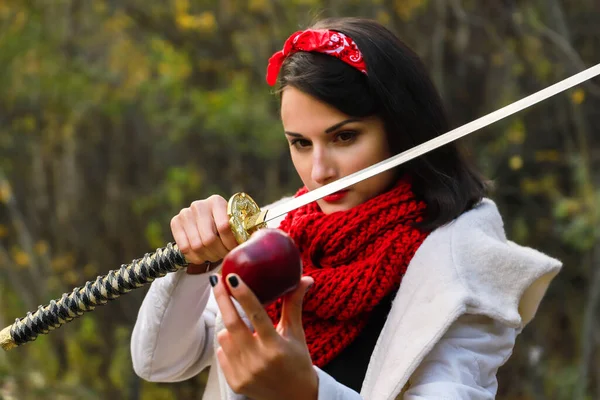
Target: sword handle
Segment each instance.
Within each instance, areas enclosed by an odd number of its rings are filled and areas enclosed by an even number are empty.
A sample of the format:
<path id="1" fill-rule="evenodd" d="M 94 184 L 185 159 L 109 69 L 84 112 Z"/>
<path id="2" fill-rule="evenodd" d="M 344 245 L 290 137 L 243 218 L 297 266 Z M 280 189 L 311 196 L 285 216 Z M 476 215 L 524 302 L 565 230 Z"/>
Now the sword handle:
<path id="1" fill-rule="evenodd" d="M 64 293 L 60 299 L 53 300 L 46 306 L 39 306 L 37 311 L 27 313 L 26 317 L 17 320 L 11 325 L 6 327 L 0 331 L 0 346 L 6 351 L 36 339 L 41 334 L 46 334 L 77 318 L 114 299 L 133 290 L 148 284 L 160 277 L 188 266 L 188 262 L 175 244 L 169 243 L 165 247 L 157 249 L 154 253 L 146 253 L 142 259 L 137 259 L 128 264 L 123 264 L 120 269 L 109 271 L 105 276 L 98 276 L 94 282 L 89 281 L 82 287 L 76 287 L 70 294 Z M 230 198 L 227 209 L 230 226 L 238 243 L 243 243 L 257 230 L 266 227 L 264 220 L 267 211 L 262 211 L 253 199 L 245 193 L 236 193 Z"/>
<path id="2" fill-rule="evenodd" d="M 148 253 L 141 259 L 137 259 L 129 264 L 123 264 L 119 270 L 112 270 L 106 275 L 100 276 L 93 282 L 89 281 L 82 287 L 76 287 L 70 294 L 64 293 L 60 299 L 53 300 L 45 307 L 40 305 L 35 313 L 28 312 L 25 318 L 18 319 L 11 325 L 0 331 L 0 345 L 5 351 L 34 340 L 41 334 L 46 334 L 79 317 L 87 312 L 93 311 L 96 306 L 101 306 L 123 294 L 152 282 L 157 278 L 185 267 L 188 263 L 176 245 L 169 243 L 165 247 L 157 249 L 154 253 Z"/>
<path id="3" fill-rule="evenodd" d="M 255 231 L 266 227 L 265 216 L 266 218 L 266 211 L 261 210 L 257 203 L 246 193 L 240 192 L 233 195 L 228 202 L 227 213 L 229 217 L 229 224 L 236 240 L 240 244 L 248 240 Z"/>
<path id="4" fill-rule="evenodd" d="M 238 244 L 245 242 L 257 230 L 266 227 L 265 219 L 266 215 L 266 211 L 262 211 L 254 200 L 246 193 L 239 192 L 235 194 L 229 199 L 227 207 L 227 212 L 229 219 L 229 225 Z M 222 260 L 214 262 L 207 261 L 203 264 L 197 265 L 192 264 L 187 267 L 187 274 L 199 274 L 208 272 L 213 265 L 221 263 Z"/>

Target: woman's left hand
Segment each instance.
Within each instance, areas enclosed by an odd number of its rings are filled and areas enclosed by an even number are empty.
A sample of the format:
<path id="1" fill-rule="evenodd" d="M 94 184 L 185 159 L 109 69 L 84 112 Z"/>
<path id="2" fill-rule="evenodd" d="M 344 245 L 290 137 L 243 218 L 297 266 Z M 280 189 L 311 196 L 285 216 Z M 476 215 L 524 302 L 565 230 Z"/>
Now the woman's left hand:
<path id="1" fill-rule="evenodd" d="M 216 334 L 220 347 L 215 352 L 227 382 L 234 392 L 244 395 L 254 400 L 289 399 L 316 400 L 318 396 L 318 378 L 309 353 L 302 324 L 302 304 L 304 296 L 314 279 L 303 276 L 298 288 L 284 297 L 281 319 L 276 328 L 262 305 L 246 284 L 235 274 L 228 274 L 226 282 L 216 275 L 218 281 L 214 287 L 214 295 L 220 309 L 225 329 Z M 240 317 L 224 286 L 228 284 L 232 294 L 247 315 L 255 331 L 251 331 Z"/>

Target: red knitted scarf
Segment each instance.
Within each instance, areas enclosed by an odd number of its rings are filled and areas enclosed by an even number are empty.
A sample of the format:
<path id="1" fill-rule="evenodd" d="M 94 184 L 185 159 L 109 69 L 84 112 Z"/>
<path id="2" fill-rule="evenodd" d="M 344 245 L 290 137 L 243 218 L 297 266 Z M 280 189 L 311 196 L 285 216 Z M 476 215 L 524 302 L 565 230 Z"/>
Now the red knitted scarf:
<path id="1" fill-rule="evenodd" d="M 299 248 L 302 256 L 303 274 L 314 278 L 314 285 L 305 296 L 303 308 L 303 321 L 308 347 L 314 364 L 321 367 L 328 363 L 356 338 L 365 325 L 372 310 L 385 296 L 398 289 L 411 259 L 427 234 L 411 227 L 411 223 L 421 221 L 426 204 L 416 200 L 408 182 L 402 179 L 393 189 L 346 211 L 325 215 L 315 202 L 290 212 L 282 222 L 280 228 L 291 236 Z M 267 311 L 275 325 L 279 320 L 281 315 L 281 299 L 268 306 Z M 305 187 L 298 191 L 297 196 L 307 192 Z"/>

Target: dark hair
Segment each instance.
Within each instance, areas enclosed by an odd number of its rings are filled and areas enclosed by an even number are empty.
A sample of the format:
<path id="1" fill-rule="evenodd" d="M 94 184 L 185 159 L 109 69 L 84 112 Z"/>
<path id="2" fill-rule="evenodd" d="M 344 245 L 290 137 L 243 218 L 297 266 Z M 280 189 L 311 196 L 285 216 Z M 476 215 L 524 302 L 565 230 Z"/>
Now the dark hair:
<path id="1" fill-rule="evenodd" d="M 291 86 L 328 104 L 348 115 L 356 117 L 379 116 L 383 121 L 392 154 L 397 154 L 449 131 L 449 123 L 440 97 L 419 57 L 390 31 L 375 21 L 357 18 L 334 18 L 323 20 L 313 25 L 311 29 L 327 29 L 344 33 L 355 41 L 363 56 L 367 67 L 366 75 L 336 58 L 321 53 L 299 52 L 287 57 L 282 66 L 279 76 L 280 89 Z M 467 161 L 456 143 L 450 143 L 400 166 L 398 172 L 411 177 L 415 194 L 427 204 L 427 214 L 420 227 L 425 230 L 432 230 L 451 221 L 480 201 L 486 192 L 486 182 Z"/>

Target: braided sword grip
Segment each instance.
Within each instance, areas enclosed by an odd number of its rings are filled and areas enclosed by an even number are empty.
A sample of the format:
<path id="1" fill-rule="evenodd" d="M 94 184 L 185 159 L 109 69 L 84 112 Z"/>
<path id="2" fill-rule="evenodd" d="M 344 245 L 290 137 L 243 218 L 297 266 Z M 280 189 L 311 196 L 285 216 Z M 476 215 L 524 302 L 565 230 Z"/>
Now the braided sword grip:
<path id="1" fill-rule="evenodd" d="M 185 267 L 189 264 L 176 245 L 169 243 L 165 247 L 157 249 L 154 253 L 148 253 L 141 259 L 136 259 L 132 263 L 122 265 L 119 270 L 112 270 L 106 275 L 100 276 L 93 282 L 88 281 L 83 287 L 77 287 L 69 294 L 64 294 L 59 300 L 53 300 L 46 306 L 40 306 L 34 313 L 28 312 L 25 318 L 18 319 L 11 325 L 0 331 L 0 345 L 5 351 L 34 340 L 41 334 L 45 334 L 82 315 L 86 312 L 93 311 L 96 306 L 103 305 L 125 293 L 150 283 L 155 279 Z M 236 239 L 240 244 L 246 241 L 254 231 L 266 227 L 265 219 L 266 211 L 262 211 L 253 199 L 245 193 L 236 193 L 229 200 L 227 210 L 229 218 L 229 224 Z"/>
<path id="2" fill-rule="evenodd" d="M 137 259 L 129 264 L 123 264 L 120 269 L 109 271 L 105 276 L 100 276 L 93 282 L 89 281 L 82 287 L 76 287 L 70 294 L 64 293 L 60 299 L 51 301 L 46 307 L 40 306 L 34 313 L 28 312 L 25 318 L 18 319 L 11 325 L 0 331 L 0 345 L 5 351 L 36 339 L 39 334 L 45 334 L 82 315 L 86 312 L 93 311 L 96 306 L 101 306 L 125 293 L 150 283 L 155 279 L 185 267 L 188 263 L 176 245 L 169 243 L 165 247 L 157 249 L 154 253 L 146 253 L 142 259 Z"/>

